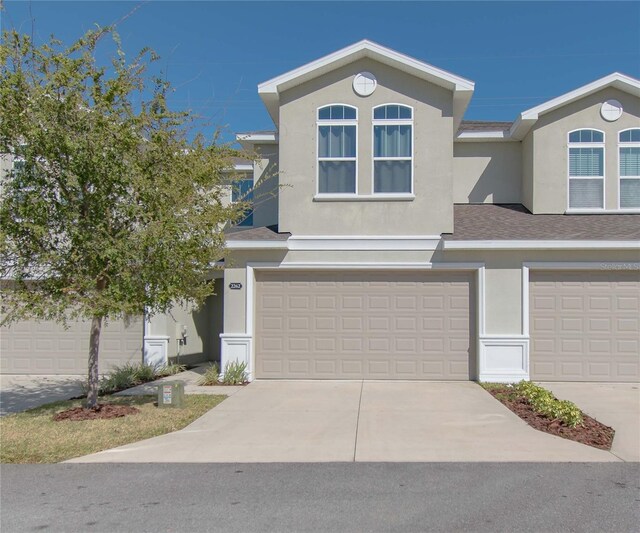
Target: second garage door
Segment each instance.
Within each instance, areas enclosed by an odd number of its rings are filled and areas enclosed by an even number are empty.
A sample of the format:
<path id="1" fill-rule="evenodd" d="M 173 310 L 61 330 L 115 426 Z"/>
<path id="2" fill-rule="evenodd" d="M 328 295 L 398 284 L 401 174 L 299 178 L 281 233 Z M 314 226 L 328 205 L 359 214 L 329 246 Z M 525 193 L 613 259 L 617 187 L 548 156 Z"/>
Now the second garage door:
<path id="1" fill-rule="evenodd" d="M 474 303 L 472 274 L 460 272 L 256 272 L 256 378 L 344 379 L 403 379 L 466 380 L 475 378 L 474 357 Z"/>
<path id="2" fill-rule="evenodd" d="M 531 272 L 530 282 L 531 378 L 543 381 L 582 381 L 635 382 L 640 380 L 640 274 L 636 271 L 601 271 L 551 272 Z"/>

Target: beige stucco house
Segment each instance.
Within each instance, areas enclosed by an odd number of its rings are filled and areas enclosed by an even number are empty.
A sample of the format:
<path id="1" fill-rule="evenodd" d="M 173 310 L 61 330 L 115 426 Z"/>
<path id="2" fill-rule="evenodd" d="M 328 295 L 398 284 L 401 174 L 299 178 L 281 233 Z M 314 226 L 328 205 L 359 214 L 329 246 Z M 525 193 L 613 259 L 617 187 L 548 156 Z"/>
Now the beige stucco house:
<path id="1" fill-rule="evenodd" d="M 517 115 L 515 122 L 464 121 L 464 114 L 474 92 L 474 82 L 364 40 L 259 85 L 259 93 L 274 122 L 275 130 L 237 134 L 238 142 L 259 155 L 254 164 L 239 164 L 236 170 L 245 176 L 241 189 L 253 189 L 254 210 L 241 225 L 229 230 L 225 267 L 216 280 L 217 293 L 201 310 L 182 309 L 141 323 L 135 333 L 147 361 L 160 363 L 180 351 L 186 358 L 246 362 L 252 379 L 357 379 L 513 381 L 523 379 L 575 381 L 640 382 L 640 81 L 617 72 Z M 21 357 L 12 341 L 3 346 L 3 371 L 17 371 L 5 361 Z M 186 327 L 186 344 L 177 342 Z"/>

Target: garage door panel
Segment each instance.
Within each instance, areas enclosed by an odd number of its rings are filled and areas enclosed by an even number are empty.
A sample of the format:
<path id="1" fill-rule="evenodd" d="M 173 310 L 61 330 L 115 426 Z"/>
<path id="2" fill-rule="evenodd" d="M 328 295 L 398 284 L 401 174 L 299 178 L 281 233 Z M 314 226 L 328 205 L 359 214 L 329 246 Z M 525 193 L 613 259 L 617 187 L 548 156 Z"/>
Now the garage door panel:
<path id="1" fill-rule="evenodd" d="M 619 271 L 560 271 L 540 272 L 532 271 L 530 275 L 530 315 L 531 341 L 530 368 L 532 378 L 540 380 L 595 381 L 640 381 L 640 320 L 638 310 L 640 306 L 640 273 Z"/>
<path id="2" fill-rule="evenodd" d="M 472 275 L 465 273 L 353 272 L 258 272 L 256 287 L 256 374 L 257 378 L 362 379 L 470 379 L 469 360 L 472 355 Z M 297 308 L 289 303 L 305 301 Z M 307 365 L 291 364 L 307 361 Z"/>

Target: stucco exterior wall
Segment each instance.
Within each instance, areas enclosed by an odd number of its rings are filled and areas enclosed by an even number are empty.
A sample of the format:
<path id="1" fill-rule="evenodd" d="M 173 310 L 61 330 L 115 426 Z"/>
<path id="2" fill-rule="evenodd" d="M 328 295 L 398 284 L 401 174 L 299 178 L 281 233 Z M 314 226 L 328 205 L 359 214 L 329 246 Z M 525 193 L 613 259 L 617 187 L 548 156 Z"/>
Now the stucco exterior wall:
<path id="1" fill-rule="evenodd" d="M 522 187 L 521 202 L 529 211 L 533 212 L 533 169 L 534 153 L 533 149 L 534 145 L 534 139 L 533 135 L 529 134 L 521 141 L 522 165 L 521 173 L 522 179 Z"/>
<path id="2" fill-rule="evenodd" d="M 362 59 L 284 92 L 281 96 L 280 119 L 280 181 L 288 185 L 280 190 L 279 229 L 298 235 L 396 235 L 400 234 L 429 235 L 453 231 L 452 187 L 453 100 L 451 92 L 408 75 L 369 59 Z M 372 108 L 387 103 L 407 104 L 414 108 L 414 200 L 408 201 L 314 201 L 317 188 L 317 108 L 335 103 L 349 104 L 358 108 L 358 137 L 357 190 L 360 195 L 372 195 L 373 172 L 372 149 Z M 362 71 L 370 71 L 377 77 L 378 87 L 372 95 L 363 98 L 353 93 L 352 84 L 354 75 Z"/>
<path id="3" fill-rule="evenodd" d="M 533 200 L 530 209 L 535 214 L 562 214 L 568 209 L 568 132 L 578 129 L 591 128 L 605 132 L 605 209 L 618 209 L 619 186 L 618 181 L 618 131 L 629 128 L 640 126 L 640 99 L 628 93 L 610 87 L 593 94 L 541 116 L 528 134 L 533 138 L 533 156 L 525 176 L 532 175 Z M 610 99 L 616 99 L 623 105 L 624 113 L 617 121 L 607 122 L 600 115 L 601 104 Z"/>
<path id="4" fill-rule="evenodd" d="M 520 142 L 458 142 L 453 144 L 453 203 L 521 203 L 522 189 L 522 147 Z"/>
<path id="5" fill-rule="evenodd" d="M 253 226 L 258 227 L 276 225 L 278 221 L 279 191 L 279 175 L 278 171 L 279 163 L 279 148 L 277 144 L 260 144 L 253 147 L 259 157 L 254 163 L 254 170 L 253 174 L 254 184 L 254 203 Z"/>
<path id="6" fill-rule="evenodd" d="M 203 361 L 215 361 L 220 359 L 220 350 L 219 335 L 223 330 L 223 314 L 224 310 L 223 293 L 223 278 L 218 278 L 211 282 L 215 284 L 215 294 L 207 298 L 203 304 L 198 308 L 192 305 L 175 305 L 168 313 L 155 315 L 150 319 L 147 329 L 147 334 L 154 335 L 165 335 L 169 337 L 167 356 L 172 360 L 180 353 L 180 363 L 189 363 Z M 176 327 L 178 323 L 187 327 L 187 342 L 179 350 Z"/>

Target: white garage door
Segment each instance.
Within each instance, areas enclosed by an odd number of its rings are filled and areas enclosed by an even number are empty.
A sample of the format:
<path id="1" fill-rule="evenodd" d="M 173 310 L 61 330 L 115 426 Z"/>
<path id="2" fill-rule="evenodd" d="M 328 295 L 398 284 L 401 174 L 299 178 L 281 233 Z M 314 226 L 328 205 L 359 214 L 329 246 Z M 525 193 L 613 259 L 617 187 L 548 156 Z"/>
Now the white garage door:
<path id="1" fill-rule="evenodd" d="M 256 287 L 256 378 L 350 379 L 422 379 L 467 380 L 475 377 L 473 291 L 472 275 L 468 273 L 438 272 L 258 272 Z"/>
<path id="2" fill-rule="evenodd" d="M 556 272 L 532 272 L 530 279 L 530 322 L 531 344 L 530 365 L 532 379 L 555 381 L 597 381 L 624 382 L 640 380 L 640 272 L 610 271 Z"/>
<path id="3" fill-rule="evenodd" d="M 83 374 L 87 373 L 90 322 L 71 322 L 67 330 L 54 322 L 20 321 L 8 327 L 2 327 L 0 331 L 1 340 L 0 365 L 1 373 L 12 374 Z M 100 342 L 100 373 L 104 372 L 114 366 L 129 362 L 141 362 L 142 358 L 143 326 L 141 318 L 126 324 L 120 321 L 103 326 Z"/>

